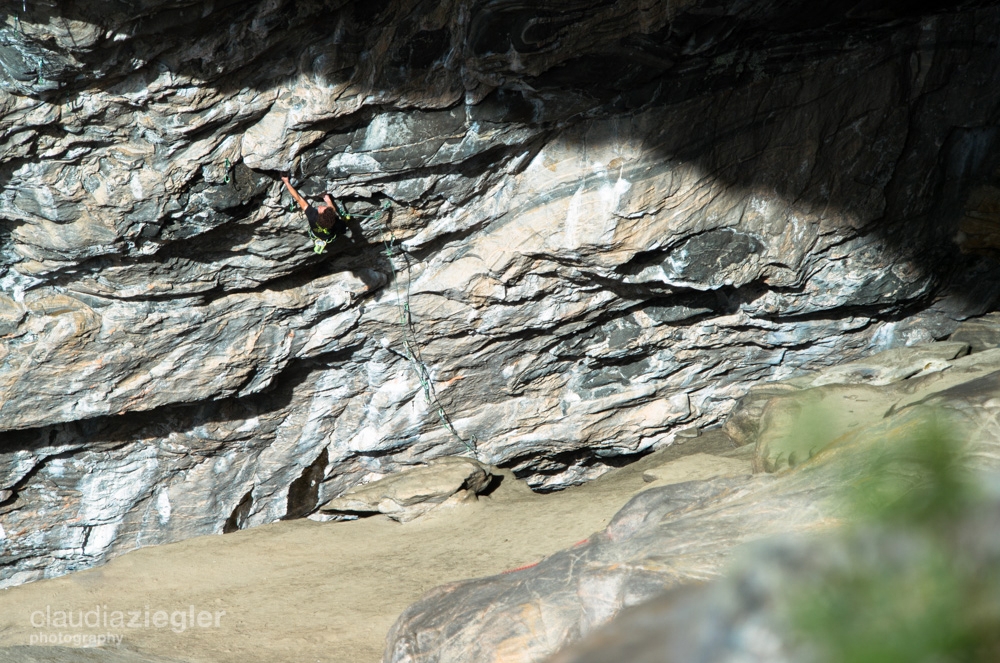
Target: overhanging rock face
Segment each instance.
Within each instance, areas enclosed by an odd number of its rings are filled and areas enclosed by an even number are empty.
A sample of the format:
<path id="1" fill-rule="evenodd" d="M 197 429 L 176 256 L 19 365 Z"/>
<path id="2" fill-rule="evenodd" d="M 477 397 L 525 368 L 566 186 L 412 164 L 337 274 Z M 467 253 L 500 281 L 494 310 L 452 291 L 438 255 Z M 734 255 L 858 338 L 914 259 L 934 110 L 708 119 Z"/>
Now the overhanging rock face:
<path id="1" fill-rule="evenodd" d="M 0 35 L 0 284 L 0 513 L 3 583 L 12 584 L 87 566 L 128 549 L 300 515 L 358 483 L 428 458 L 476 450 L 479 460 L 511 466 L 537 487 L 556 488 L 600 473 L 607 459 L 669 443 L 678 429 L 717 423 L 750 384 L 882 349 L 944 336 L 963 318 L 992 309 L 998 277 L 987 255 L 996 248 L 996 157 L 1000 10 L 971 3 L 939 3 L 923 11 L 840 2 L 819 12 L 811 2 L 552 2 L 531 9 L 505 2 L 175 2 L 77 2 L 66 11 L 33 2 L 7 9 Z M 292 170 L 307 196 L 328 191 L 355 212 L 350 232 L 317 257 L 276 176 Z"/>

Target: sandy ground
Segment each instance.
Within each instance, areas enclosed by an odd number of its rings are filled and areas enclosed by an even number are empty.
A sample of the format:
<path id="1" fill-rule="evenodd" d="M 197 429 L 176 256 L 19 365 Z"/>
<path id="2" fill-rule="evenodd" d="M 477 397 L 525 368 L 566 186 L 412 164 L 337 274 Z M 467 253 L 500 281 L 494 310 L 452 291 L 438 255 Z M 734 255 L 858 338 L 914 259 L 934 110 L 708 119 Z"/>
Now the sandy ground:
<path id="1" fill-rule="evenodd" d="M 656 484 L 644 483 L 642 472 L 689 453 L 721 451 L 704 437 L 654 454 L 586 485 L 547 495 L 535 494 L 508 475 L 494 493 L 473 504 L 438 510 L 407 524 L 397 524 L 381 516 L 352 522 L 318 523 L 307 520 L 287 521 L 221 536 L 210 536 L 134 551 L 102 567 L 0 591 L 0 643 L 4 646 L 35 644 L 31 636 L 63 634 L 120 634 L 123 648 L 194 663 L 375 663 L 381 659 L 385 634 L 401 611 L 433 587 L 451 581 L 494 574 L 535 562 L 600 530 L 633 495 Z M 72 612 L 74 621 L 82 615 L 101 624 L 96 628 L 57 627 L 58 611 Z M 115 613 L 127 623 L 136 614 L 138 627 L 114 625 Z M 671 482 L 697 477 L 678 466 L 679 475 L 665 480 Z M 168 625 L 155 627 L 156 612 L 162 610 Z"/>

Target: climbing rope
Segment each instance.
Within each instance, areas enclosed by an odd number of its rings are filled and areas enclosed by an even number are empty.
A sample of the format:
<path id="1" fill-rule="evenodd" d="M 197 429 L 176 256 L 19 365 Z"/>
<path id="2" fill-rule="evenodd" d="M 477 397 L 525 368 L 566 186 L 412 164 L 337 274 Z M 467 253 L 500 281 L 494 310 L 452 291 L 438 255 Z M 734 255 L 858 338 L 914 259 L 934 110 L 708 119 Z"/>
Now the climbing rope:
<path id="1" fill-rule="evenodd" d="M 410 308 L 410 264 L 408 254 L 400 247 L 388 221 L 383 221 L 385 255 L 392 271 L 399 314 L 399 323 L 402 331 L 405 356 L 416 374 L 428 403 L 435 411 L 442 424 L 456 440 L 460 442 L 472 455 L 478 459 L 477 445 L 478 439 L 472 434 L 467 440 L 459 434 L 440 401 L 434 388 L 430 372 L 426 364 L 421 358 L 419 348 L 415 340 L 415 329 Z M 406 265 L 407 279 L 404 298 L 400 289 L 399 278 L 393 259 L 397 254 L 403 257 Z M 364 218 L 371 218 L 378 222 L 392 205 L 387 199 L 375 215 L 354 215 Z"/>
<path id="2" fill-rule="evenodd" d="M 410 263 L 408 254 L 398 246 L 397 240 L 387 220 L 382 220 L 393 206 L 387 198 L 374 214 L 351 214 L 338 199 L 333 202 L 342 219 L 346 221 L 355 218 L 370 219 L 374 224 L 381 221 L 384 234 L 383 239 L 385 248 L 384 252 L 391 270 L 400 314 L 399 321 L 402 332 L 404 354 L 417 376 L 428 404 L 434 409 L 442 424 L 474 457 L 478 458 L 477 446 L 478 438 L 472 434 L 467 440 L 459 434 L 440 401 L 434 388 L 430 371 L 420 354 L 419 348 L 415 340 L 415 329 L 410 310 Z M 406 264 L 407 280 L 404 298 L 400 289 L 399 276 L 393 260 L 397 255 L 402 256 Z M 313 250 L 317 255 L 325 253 L 327 245 L 335 236 L 324 238 L 317 237 L 310 225 L 309 234 L 314 243 Z M 294 197 L 289 206 L 289 211 L 293 213 L 296 209 Z"/>

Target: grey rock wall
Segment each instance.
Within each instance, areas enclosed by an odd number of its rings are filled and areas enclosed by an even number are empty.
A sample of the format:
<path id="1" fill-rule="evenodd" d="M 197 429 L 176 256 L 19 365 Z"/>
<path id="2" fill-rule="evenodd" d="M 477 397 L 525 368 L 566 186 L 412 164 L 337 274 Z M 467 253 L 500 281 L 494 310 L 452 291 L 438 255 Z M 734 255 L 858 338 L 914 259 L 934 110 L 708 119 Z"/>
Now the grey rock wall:
<path id="1" fill-rule="evenodd" d="M 880 595 L 876 582 L 906 567 L 905 580 L 885 588 L 914 587 L 913 567 L 933 541 L 948 546 L 948 556 L 924 576 L 946 585 L 961 573 L 970 584 L 953 607 L 978 616 L 970 619 L 986 644 L 995 640 L 995 596 L 980 583 L 993 581 L 999 547 L 994 525 L 999 514 L 995 500 L 1000 466 L 1000 437 L 995 400 L 1000 384 L 1000 348 L 944 361 L 922 375 L 906 370 L 936 353 L 954 357 L 956 342 L 890 350 L 861 365 L 834 366 L 808 375 L 817 386 L 809 388 L 801 377 L 778 383 L 742 399 L 731 419 L 745 420 L 765 402 L 759 428 L 738 451 L 758 457 L 785 444 L 814 444 L 816 448 L 779 472 L 725 476 L 651 488 L 633 497 L 601 532 L 526 569 L 446 584 L 428 592 L 402 613 L 388 634 L 383 663 L 474 663 L 490 661 L 802 661 L 851 660 L 846 656 L 821 657 L 788 627 L 788 592 L 815 591 L 825 604 L 836 590 L 851 586 L 857 593 L 842 604 L 883 621 L 873 633 L 923 635 L 903 628 L 905 616 L 927 612 L 926 627 L 938 627 L 946 590 L 898 600 Z M 987 609 L 971 608 L 976 596 L 989 596 Z M 825 576 L 826 592 L 818 589 L 822 575 L 839 566 L 841 574 Z M 863 522 L 878 536 L 855 537 Z M 831 624 L 829 638 L 844 639 L 844 633 Z M 703 437 L 730 438 L 724 430 L 717 430 Z M 923 644 L 940 646 L 944 638 L 928 638 Z M 872 514 L 882 510 L 885 514 L 876 527 Z"/>
<path id="2" fill-rule="evenodd" d="M 0 38 L 0 585 L 83 568 L 135 547 L 245 527 L 305 513 L 353 486 L 428 458 L 465 453 L 512 468 L 536 487 L 549 490 L 595 476 L 622 457 L 670 444 L 679 429 L 718 423 L 750 385 L 890 347 L 943 337 L 963 318 L 992 309 L 998 288 L 994 262 L 958 250 L 991 253 L 989 202 L 996 164 L 1000 11 L 983 3 L 932 3 L 925 6 L 756 2 L 550 2 L 530 10 L 513 2 L 194 2 L 151 0 L 139 3 L 75 2 L 69 9 L 33 2 L 5 5 Z M 276 176 L 292 171 L 307 196 L 330 192 L 357 214 L 326 256 L 312 254 L 301 214 L 293 212 Z"/>

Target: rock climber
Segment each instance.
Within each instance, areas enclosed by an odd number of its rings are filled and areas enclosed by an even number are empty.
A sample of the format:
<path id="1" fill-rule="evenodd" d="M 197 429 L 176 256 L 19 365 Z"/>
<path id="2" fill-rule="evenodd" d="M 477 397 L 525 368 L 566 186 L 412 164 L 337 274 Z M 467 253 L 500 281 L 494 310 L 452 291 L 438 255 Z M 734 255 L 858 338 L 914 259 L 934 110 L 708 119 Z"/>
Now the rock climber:
<path id="1" fill-rule="evenodd" d="M 345 220 L 329 194 L 324 194 L 324 200 L 326 204 L 315 207 L 305 200 L 292 185 L 289 177 L 285 176 L 281 178 L 293 198 L 305 214 L 309 224 L 309 233 L 314 242 L 314 252 L 318 254 L 325 253 L 327 244 L 335 239 L 338 233 L 344 233 L 347 229 Z"/>

